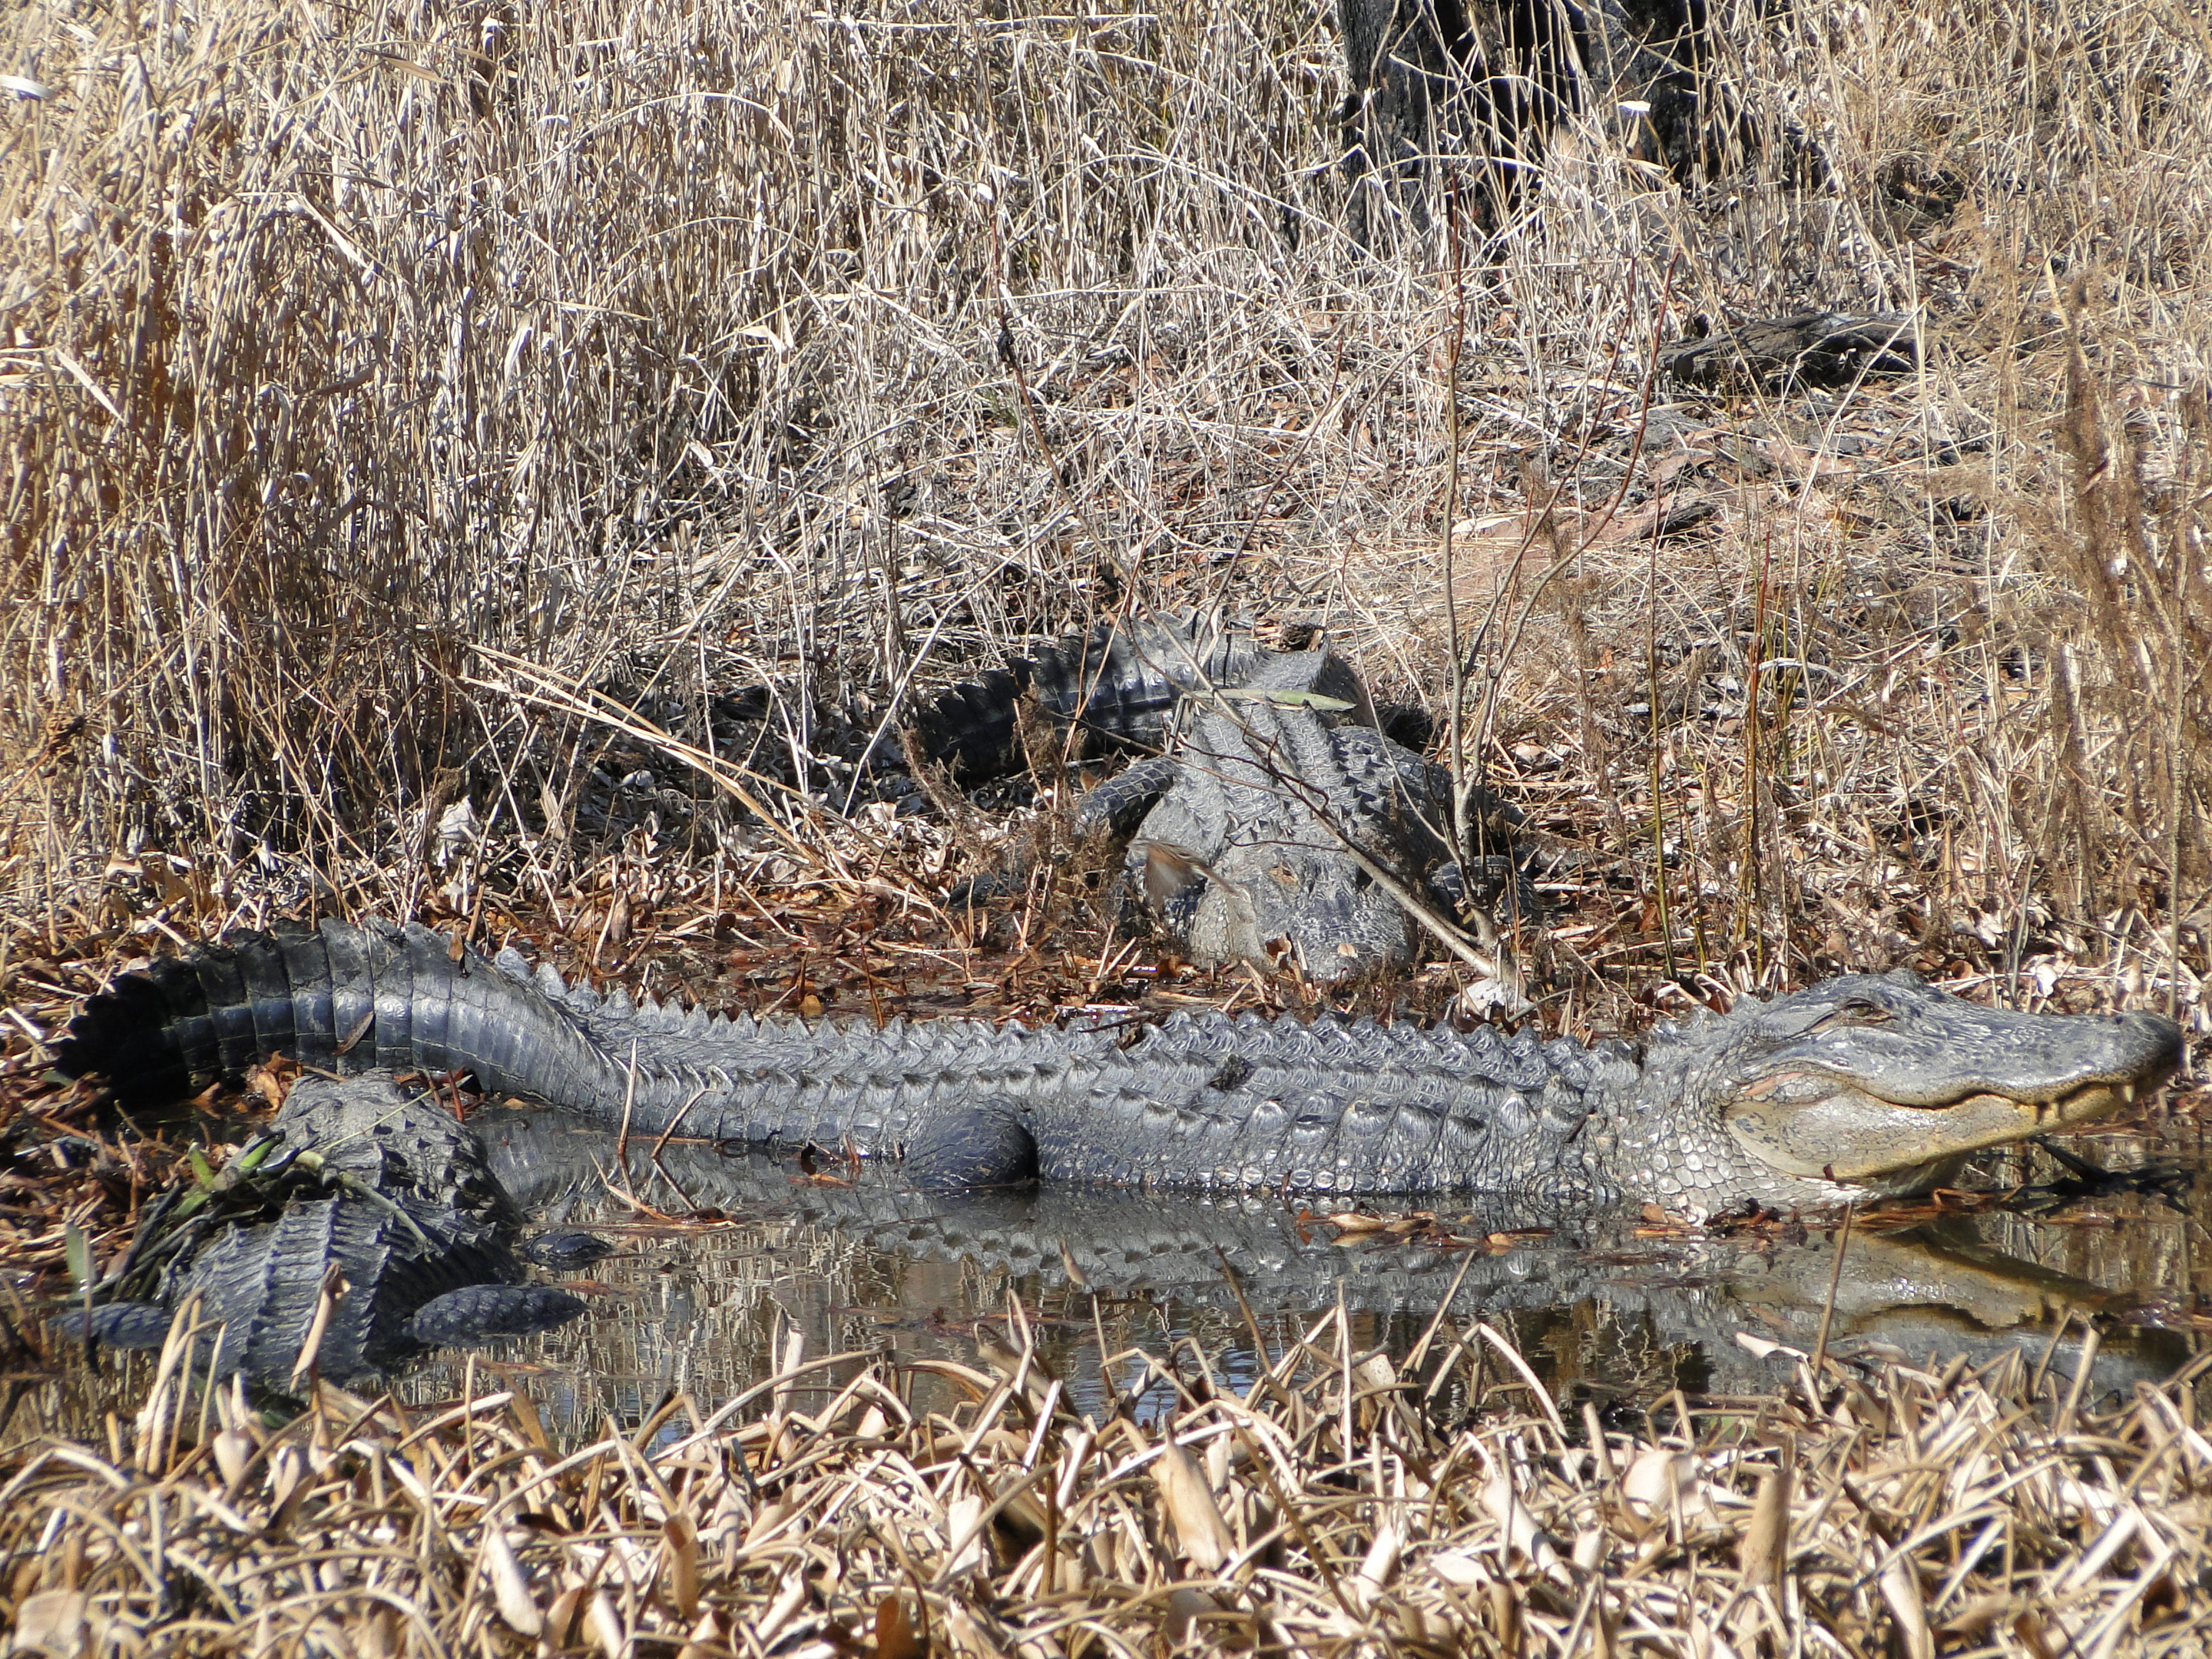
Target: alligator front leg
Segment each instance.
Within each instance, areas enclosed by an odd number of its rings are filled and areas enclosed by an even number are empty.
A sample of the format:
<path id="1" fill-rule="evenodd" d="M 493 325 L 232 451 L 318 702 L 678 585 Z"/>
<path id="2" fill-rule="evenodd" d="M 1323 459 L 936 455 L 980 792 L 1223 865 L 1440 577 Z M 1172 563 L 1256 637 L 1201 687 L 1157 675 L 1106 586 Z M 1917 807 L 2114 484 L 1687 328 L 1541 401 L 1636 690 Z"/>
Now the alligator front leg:
<path id="1" fill-rule="evenodd" d="M 1122 869 L 1114 884 L 1114 896 L 1125 926 L 1142 930 L 1149 917 L 1163 925 L 1168 933 L 1180 938 L 1188 930 L 1190 902 L 1176 901 L 1204 880 L 1203 860 L 1169 843 L 1145 839 L 1128 846 Z M 1088 793 L 1078 806 L 1075 823 L 1079 839 L 1099 838 L 1113 848 L 1127 845 L 1184 775 L 1182 763 L 1170 754 L 1142 760 Z"/>
<path id="2" fill-rule="evenodd" d="M 1155 756 L 1139 762 L 1086 793 L 1077 807 L 1074 823 L 1079 841 L 1097 836 L 1114 845 L 1126 842 L 1176 780 L 1178 766 L 1169 756 Z M 1018 892 L 1028 879 L 1029 867 L 1024 860 L 971 876 L 956 886 L 947 896 L 946 907 L 953 910 L 971 910 Z"/>

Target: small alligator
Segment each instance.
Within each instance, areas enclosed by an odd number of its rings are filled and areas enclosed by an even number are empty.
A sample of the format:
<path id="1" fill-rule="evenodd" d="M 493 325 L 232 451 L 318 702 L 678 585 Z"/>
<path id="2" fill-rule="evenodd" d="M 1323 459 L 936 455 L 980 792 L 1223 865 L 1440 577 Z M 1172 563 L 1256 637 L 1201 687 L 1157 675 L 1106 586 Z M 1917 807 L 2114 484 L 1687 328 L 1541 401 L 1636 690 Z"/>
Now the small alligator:
<path id="1" fill-rule="evenodd" d="M 1953 1178 L 1970 1153 L 2108 1115 L 2166 1078 L 2182 1058 L 2179 1028 L 2154 1013 L 2057 1018 L 1982 1008 L 1901 974 L 1847 975 L 1788 996 L 1656 1030 L 1640 1046 L 1476 1031 L 1181 1014 L 1154 1028 L 1105 1018 L 1034 1030 L 957 1018 L 883 1025 L 714 1016 L 573 988 L 509 950 L 490 962 L 424 927 L 326 922 L 245 934 L 123 977 L 80 1013 L 57 1058 L 65 1073 L 101 1073 L 125 1100 L 166 1099 L 280 1051 L 314 1068 L 468 1070 L 488 1091 L 558 1106 L 640 1134 L 676 1133 L 775 1150 L 812 1146 L 904 1158 L 907 1179 L 937 1190 L 1044 1181 L 1302 1193 L 1506 1192 L 1579 1213 L 1647 1200 L 1692 1220 L 1752 1205 L 1789 1210 L 1926 1189 Z"/>
<path id="2" fill-rule="evenodd" d="M 1734 386 L 1773 391 L 1794 385 L 1827 387 L 1851 386 L 1869 375 L 1911 374 L 1918 365 L 1913 318 L 1908 314 L 1811 312 L 1758 321 L 1729 332 L 1699 334 L 1662 348 L 1658 364 L 1664 374 L 1684 383 L 1717 388 Z"/>
<path id="3" fill-rule="evenodd" d="M 215 1336 L 210 1375 L 244 1373 L 274 1391 L 294 1392 L 311 1361 L 315 1374 L 338 1382 L 387 1375 L 431 1349 L 552 1328 L 583 1310 L 577 1297 L 553 1286 L 527 1283 L 512 1241 L 522 1215 L 486 1166 L 479 1139 L 434 1099 L 380 1071 L 341 1080 L 305 1076 L 294 1084 L 269 1132 L 247 1145 L 213 1184 L 173 1189 L 156 1203 L 88 1317 L 90 1334 L 112 1347 L 161 1347 L 175 1310 L 198 1294 L 200 1320 Z M 306 1353 L 331 1268 L 340 1275 L 312 1355 Z M 82 1333 L 83 1319 L 63 1319 L 64 1331 Z"/>
<path id="4" fill-rule="evenodd" d="M 1017 765 L 1022 701 L 1030 696 L 1050 723 L 1076 728 L 1109 749 L 1150 752 L 1078 805 L 1076 827 L 1125 844 L 1123 894 L 1141 902 L 1158 930 L 1200 963 L 1241 962 L 1325 983 L 1419 961 L 1427 936 L 1412 906 L 1450 917 L 1468 897 L 1463 867 L 1482 872 L 1478 906 L 1506 895 L 1524 911 L 1533 903 L 1501 851 L 1516 815 L 1478 788 L 1471 804 L 1484 843 L 1465 866 L 1452 850 L 1453 797 L 1450 775 L 1379 732 L 1367 693 L 1352 667 L 1326 648 L 1280 653 L 1190 620 L 1139 619 L 1058 642 L 1012 668 L 946 693 L 918 714 L 912 732 L 918 752 L 971 781 Z M 969 888 L 972 897 L 997 884 L 987 879 Z"/>
<path id="5" fill-rule="evenodd" d="M 1324 982 L 1420 960 L 1427 937 L 1407 902 L 1454 916 L 1464 895 L 1462 863 L 1451 852 L 1452 796 L 1449 775 L 1369 726 L 1335 721 L 1342 701 L 1323 690 L 1341 665 L 1326 651 L 1274 655 L 1257 665 L 1241 685 L 1188 699 L 1185 728 L 1166 753 L 1140 761 L 1089 793 L 1077 809 L 1078 830 L 1103 830 L 1127 843 L 1123 862 L 1127 890 L 1142 895 L 1158 926 L 1200 963 L 1241 962 Z M 1507 814 L 1486 792 L 1476 792 L 1477 820 L 1489 835 L 1500 836 Z M 1507 893 L 1517 893 L 1507 860 L 1490 854 L 1475 865 Z"/>

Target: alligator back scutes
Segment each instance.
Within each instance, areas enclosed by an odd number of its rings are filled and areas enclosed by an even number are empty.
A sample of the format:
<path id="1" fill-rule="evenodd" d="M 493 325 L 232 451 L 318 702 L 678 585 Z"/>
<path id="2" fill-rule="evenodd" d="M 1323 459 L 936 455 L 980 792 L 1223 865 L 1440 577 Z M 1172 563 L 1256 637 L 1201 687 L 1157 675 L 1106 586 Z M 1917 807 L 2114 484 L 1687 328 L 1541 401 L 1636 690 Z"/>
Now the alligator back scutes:
<path id="1" fill-rule="evenodd" d="M 1148 1030 L 1132 1054 L 1153 1062 L 1174 1054 L 1236 1054 L 1248 1065 L 1313 1066 L 1342 1072 L 1382 1066 L 1407 1071 L 1429 1070 L 1523 1086 L 1540 1086 L 1555 1075 L 1585 1087 L 1600 1060 L 1608 1057 L 1569 1038 L 1545 1039 L 1530 1031 L 1508 1035 L 1485 1025 L 1464 1035 L 1447 1026 L 1383 1025 L 1369 1018 L 1351 1022 L 1325 1018 L 1305 1023 L 1248 1012 L 1231 1021 L 1181 1012 Z"/>
<path id="2" fill-rule="evenodd" d="M 216 1078 L 240 1075 L 254 1061 L 279 1053 L 319 1070 L 353 1074 L 374 1069 L 473 1072 L 487 1090 L 548 1100 L 588 1100 L 617 1087 L 618 1069 L 572 1014 L 550 1000 L 533 981 L 501 971 L 425 927 L 325 921 L 314 929 L 289 921 L 129 974 L 85 1008 L 58 1048 L 58 1065 L 67 1074 L 103 1072 L 125 1101 L 166 1102 Z"/>

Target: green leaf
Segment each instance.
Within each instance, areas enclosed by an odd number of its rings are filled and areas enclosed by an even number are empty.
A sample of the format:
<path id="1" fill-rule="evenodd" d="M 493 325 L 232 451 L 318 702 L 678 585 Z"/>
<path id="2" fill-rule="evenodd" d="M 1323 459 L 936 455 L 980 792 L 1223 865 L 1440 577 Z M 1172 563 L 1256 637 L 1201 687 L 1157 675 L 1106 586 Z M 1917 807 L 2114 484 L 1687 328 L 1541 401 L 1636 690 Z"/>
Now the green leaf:
<path id="1" fill-rule="evenodd" d="M 1352 711 L 1357 706 L 1351 702 L 1313 691 L 1285 688 L 1248 687 L 1218 687 L 1217 695 L 1225 699 L 1267 702 L 1279 707 L 1307 708 L 1323 713 L 1341 713 Z"/>
<path id="2" fill-rule="evenodd" d="M 230 1168 L 233 1176 L 252 1175 L 276 1151 L 285 1144 L 282 1137 L 276 1134 L 269 1134 L 250 1146 L 234 1160 Z"/>
<path id="3" fill-rule="evenodd" d="M 204 1189 L 212 1188 L 216 1179 L 216 1174 L 199 1148 L 192 1147 L 187 1149 L 187 1156 L 192 1169 L 196 1183 Z"/>

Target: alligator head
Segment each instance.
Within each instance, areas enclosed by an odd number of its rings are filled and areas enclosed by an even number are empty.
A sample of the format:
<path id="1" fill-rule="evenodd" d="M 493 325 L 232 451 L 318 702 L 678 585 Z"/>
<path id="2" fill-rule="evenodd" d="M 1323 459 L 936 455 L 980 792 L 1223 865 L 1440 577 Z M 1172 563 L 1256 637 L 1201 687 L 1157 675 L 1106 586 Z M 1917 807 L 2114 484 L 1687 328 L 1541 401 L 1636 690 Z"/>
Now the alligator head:
<path id="1" fill-rule="evenodd" d="M 1231 846 L 1210 866 L 1155 842 L 1133 849 L 1132 864 L 1143 860 L 1146 889 L 1170 928 L 1188 940 L 1201 961 L 1248 961 L 1270 972 L 1296 971 L 1315 983 L 1330 983 L 1384 966 L 1403 966 L 1416 961 L 1421 939 L 1417 925 L 1395 899 L 1340 848 L 1280 842 Z"/>
<path id="2" fill-rule="evenodd" d="M 1696 1210 L 1700 1192 L 1724 1185 L 1785 1206 L 1924 1192 L 1953 1178 L 1968 1154 L 2106 1116 L 2164 1080 L 2182 1063 L 2181 1031 L 2172 1021 L 2151 1013 L 2065 1017 L 2016 1012 L 1972 1004 L 1905 974 L 1850 976 L 1656 1036 L 1649 1052 L 1635 1109 L 1617 1119 L 1623 1170 L 1660 1201 L 1685 1200 Z"/>

